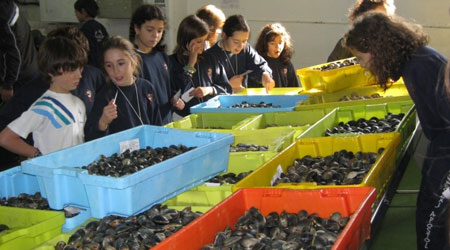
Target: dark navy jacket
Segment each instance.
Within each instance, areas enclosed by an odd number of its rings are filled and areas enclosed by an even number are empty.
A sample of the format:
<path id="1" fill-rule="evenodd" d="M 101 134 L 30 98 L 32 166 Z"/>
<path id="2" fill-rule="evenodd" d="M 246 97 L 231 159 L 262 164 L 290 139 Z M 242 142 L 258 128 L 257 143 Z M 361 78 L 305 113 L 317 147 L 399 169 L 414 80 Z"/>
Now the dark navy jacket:
<path id="1" fill-rule="evenodd" d="M 447 59 L 431 47 L 427 46 L 419 48 L 408 60 L 404 62 L 400 70 L 396 75 L 392 77 L 395 80 L 402 76 L 409 93 L 416 106 L 417 112 L 424 134 L 434 145 L 439 147 L 444 146 L 450 146 L 450 117 L 449 92 L 444 86 L 445 72 Z"/>
<path id="2" fill-rule="evenodd" d="M 268 65 L 265 59 L 257 53 L 255 49 L 248 43 L 244 49 L 237 55 L 226 51 L 218 45 L 221 43 L 219 42 L 213 46 L 206 51 L 206 54 L 212 55 L 214 58 L 214 60 L 221 64 L 225 69 L 228 79 L 236 75 L 244 73 L 248 70 L 254 70 L 249 76 L 249 81 L 245 77 L 242 86 L 247 87 L 262 87 L 261 80 L 262 75 L 265 71 L 272 75 L 272 71 Z"/>
<path id="3" fill-rule="evenodd" d="M 157 97 L 161 116 L 163 124 L 171 123 L 172 119 L 172 105 L 170 101 L 172 94 L 170 83 L 169 59 L 166 53 L 159 51 L 153 51 L 147 54 L 139 50 L 137 50 L 142 59 L 143 64 L 141 68 L 142 68 L 142 78 L 146 79 L 152 83 L 156 89 L 157 93 Z"/>
<path id="4" fill-rule="evenodd" d="M 49 88 L 49 84 L 39 77 L 29 82 L 14 95 L 0 110 L 0 131 L 11 122 L 20 116 L 25 111 Z M 84 103 L 86 107 L 86 114 L 89 114 L 93 106 L 96 94 L 103 87 L 105 82 L 103 73 L 98 69 L 92 66 L 86 65 L 83 70 L 82 74 L 82 78 L 79 85 L 76 90 L 72 91 L 72 94 L 80 98 Z"/>
<path id="5" fill-rule="evenodd" d="M 85 35 L 88 40 L 89 44 L 89 48 L 88 63 L 99 68 L 102 68 L 101 61 L 102 63 L 102 51 L 103 43 L 107 40 L 109 36 L 107 32 L 105 27 L 100 23 L 94 19 L 91 19 L 81 24 L 80 31 Z"/>
<path id="6" fill-rule="evenodd" d="M 183 59 L 184 62 L 179 62 L 175 54 L 174 54 L 169 57 L 170 59 L 172 90 L 175 94 L 179 90 L 181 90 L 181 95 L 191 88 L 202 87 L 206 87 L 210 86 L 214 88 L 217 95 L 221 95 L 232 94 L 232 89 L 223 66 L 216 61 L 209 55 L 203 55 L 203 58 L 198 61 L 195 67 L 197 70 L 192 77 L 183 70 L 183 67 L 187 64 L 188 58 L 186 55 Z M 202 98 L 193 98 L 186 104 L 184 109 L 180 111 L 175 109 L 176 113 L 182 116 L 190 115 L 190 107 L 206 101 L 215 96 L 216 95 L 209 95 Z"/>
<path id="7" fill-rule="evenodd" d="M 281 62 L 280 58 L 278 58 L 264 57 L 272 71 L 273 80 L 274 80 L 276 84 L 275 87 L 299 87 L 301 86 L 294 67 L 291 61 L 286 65 Z"/>
<path id="8" fill-rule="evenodd" d="M 105 87 L 97 94 L 93 109 L 88 116 L 85 126 L 85 141 L 91 140 L 141 125 L 145 124 L 150 125 L 161 125 L 161 119 L 158 107 L 155 88 L 149 81 L 141 78 L 137 78 L 135 84 L 124 87 L 116 87 L 113 83 L 105 85 Z M 111 122 L 106 130 L 101 132 L 98 128 L 98 122 L 103 112 L 104 107 L 115 97 L 116 97 L 115 103 L 117 106 L 118 117 Z M 121 92 L 117 88 L 121 89 L 133 106 L 132 108 Z M 135 112 L 139 113 L 138 102 L 141 114 L 142 124 Z M 138 98 L 136 95 L 136 90 L 135 85 L 137 88 Z"/>

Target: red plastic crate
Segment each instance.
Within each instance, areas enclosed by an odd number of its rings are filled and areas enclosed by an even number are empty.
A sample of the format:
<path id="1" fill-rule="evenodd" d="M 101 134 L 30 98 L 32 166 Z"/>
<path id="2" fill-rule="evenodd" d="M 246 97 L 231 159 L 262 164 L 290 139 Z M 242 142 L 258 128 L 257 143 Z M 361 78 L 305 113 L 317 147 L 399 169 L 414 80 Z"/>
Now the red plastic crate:
<path id="1" fill-rule="evenodd" d="M 339 212 L 344 216 L 351 216 L 350 220 L 337 239 L 332 249 L 360 249 L 364 243 L 370 236 L 370 222 L 372 214 L 371 208 L 376 196 L 375 189 L 371 187 L 357 187 L 353 188 L 334 188 L 310 190 L 274 189 L 259 188 L 241 189 L 229 197 L 209 211 L 188 225 L 153 248 L 151 250 L 177 250 L 181 249 L 186 250 L 196 250 L 200 249 L 205 245 L 213 242 L 217 232 L 222 231 L 229 225 L 234 229 L 234 225 L 239 217 L 243 216 L 245 212 L 253 206 L 259 209 L 265 216 L 274 211 L 280 213 L 284 210 L 290 213 L 296 213 L 300 210 L 304 209 L 310 213 L 316 213 L 322 217 L 328 217 L 334 212 Z"/>

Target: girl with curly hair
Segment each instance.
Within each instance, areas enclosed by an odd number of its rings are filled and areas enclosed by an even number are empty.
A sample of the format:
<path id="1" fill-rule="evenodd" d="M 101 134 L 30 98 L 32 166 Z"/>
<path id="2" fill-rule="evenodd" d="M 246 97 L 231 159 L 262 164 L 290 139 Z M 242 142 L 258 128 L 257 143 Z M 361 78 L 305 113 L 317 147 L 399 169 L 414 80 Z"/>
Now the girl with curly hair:
<path id="1" fill-rule="evenodd" d="M 272 23 L 264 26 L 258 38 L 254 49 L 267 61 L 272 71 L 273 78 L 275 82 L 275 87 L 300 87 L 300 83 L 298 79 L 293 65 L 291 59 L 294 51 L 292 45 L 291 37 L 284 27 L 279 23 Z"/>
<path id="2" fill-rule="evenodd" d="M 351 23 L 359 16 L 369 11 L 379 11 L 385 13 L 389 15 L 394 15 L 396 8 L 393 0 L 356 0 L 353 6 L 349 11 L 349 19 Z M 342 44 L 342 38 L 336 43 L 335 47 L 328 57 L 327 62 L 329 62 L 347 58 L 353 56 L 350 51 L 347 50 Z"/>
<path id="3" fill-rule="evenodd" d="M 361 66 L 369 70 L 376 78 L 381 86 L 386 89 L 390 80 L 397 80 L 402 76 L 410 95 L 415 104 L 417 112 L 424 134 L 430 141 L 427 150 L 427 154 L 422 169 L 422 179 L 417 201 L 416 221 L 417 249 L 446 249 L 447 244 L 446 235 L 446 219 L 447 203 L 443 201 L 442 193 L 445 183 L 447 173 L 450 169 L 450 107 L 444 82 L 447 59 L 434 49 L 428 46 L 428 38 L 420 26 L 407 23 L 399 18 L 390 16 L 379 12 L 369 12 L 356 19 L 349 31 L 344 36 L 344 44 L 360 62 Z"/>

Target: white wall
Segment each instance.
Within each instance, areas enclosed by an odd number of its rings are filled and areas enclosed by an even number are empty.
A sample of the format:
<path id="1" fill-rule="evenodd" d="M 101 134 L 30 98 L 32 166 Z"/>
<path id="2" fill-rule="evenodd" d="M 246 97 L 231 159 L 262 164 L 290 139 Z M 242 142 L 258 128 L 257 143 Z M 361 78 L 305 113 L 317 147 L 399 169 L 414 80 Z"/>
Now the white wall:
<path id="1" fill-rule="evenodd" d="M 300 68 L 325 62 L 336 42 L 349 27 L 347 19 L 348 10 L 353 4 L 355 0 L 218 0 L 165 0 L 167 13 L 169 21 L 166 36 L 169 54 L 173 50 L 176 40 L 176 32 L 179 24 L 184 17 L 195 12 L 198 8 L 209 3 L 214 4 L 223 10 L 227 16 L 234 14 L 241 14 L 245 16 L 252 30 L 250 42 L 254 44 L 260 30 L 263 25 L 270 22 L 282 22 L 291 34 L 294 42 L 295 53 L 293 59 L 294 67 Z M 450 3 L 446 0 L 434 0 L 430 1 L 416 0 L 396 0 L 397 13 L 410 21 L 414 21 L 424 26 L 425 30 L 430 36 L 431 45 L 445 55 L 450 56 L 450 16 L 449 11 Z M 106 26 L 110 34 L 128 36 L 129 19 L 97 19 Z M 38 6 L 24 6 L 23 10 L 33 28 L 39 28 L 45 32 L 54 26 L 42 21 Z M 67 3 L 61 12 L 65 14 L 68 21 L 76 22 L 73 10 L 73 0 L 41 0 L 41 4 L 45 3 L 51 5 Z M 143 0 L 147 3 L 151 3 L 155 0 Z"/>

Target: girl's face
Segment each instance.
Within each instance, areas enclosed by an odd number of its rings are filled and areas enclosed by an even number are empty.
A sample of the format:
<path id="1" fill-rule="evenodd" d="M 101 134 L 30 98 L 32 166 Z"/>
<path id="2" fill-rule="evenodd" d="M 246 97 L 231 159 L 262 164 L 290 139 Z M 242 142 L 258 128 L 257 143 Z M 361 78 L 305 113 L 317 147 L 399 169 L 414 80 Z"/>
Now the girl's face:
<path id="1" fill-rule="evenodd" d="M 198 54 L 202 54 L 205 49 L 206 45 L 206 41 L 208 36 L 208 34 L 205 35 L 201 37 L 196 38 L 190 41 L 189 46 L 188 44 L 188 49 L 191 53 L 192 51 L 190 50 L 195 50 L 199 52 Z"/>
<path id="2" fill-rule="evenodd" d="M 164 30 L 164 21 L 157 19 L 153 19 L 151 20 L 146 22 L 142 24 L 139 29 L 135 24 L 135 31 L 138 36 L 137 41 L 137 42 L 139 49 L 145 52 L 150 52 L 160 41 L 162 37 Z"/>
<path id="3" fill-rule="evenodd" d="M 64 71 L 59 75 L 57 75 L 49 74 L 52 83 L 50 87 L 51 90 L 58 93 L 68 93 L 71 91 L 76 89 L 79 84 L 81 77 L 82 79 L 82 74 L 83 68 L 81 67 L 71 71 Z"/>
<path id="4" fill-rule="evenodd" d="M 137 66 L 135 62 L 131 60 L 130 56 L 123 51 L 118 49 L 113 48 L 106 51 L 104 55 L 104 66 L 107 73 L 109 77 L 116 85 L 121 86 L 128 86 L 133 84 L 133 72 Z"/>
<path id="5" fill-rule="evenodd" d="M 224 32 L 222 36 L 224 43 L 224 49 L 231 52 L 236 55 L 240 53 L 245 47 L 248 41 L 249 37 L 249 32 L 243 31 L 235 31 L 231 37 L 227 37 L 225 33 Z"/>
<path id="6" fill-rule="evenodd" d="M 369 53 L 364 53 L 352 48 L 349 48 L 350 52 L 355 56 L 360 64 L 363 68 L 368 69 L 370 64 L 371 58 L 372 60 L 372 55 Z"/>
<path id="7" fill-rule="evenodd" d="M 280 35 L 277 35 L 275 38 L 268 43 L 268 47 L 267 56 L 273 58 L 278 58 L 284 49 L 285 43 Z"/>

